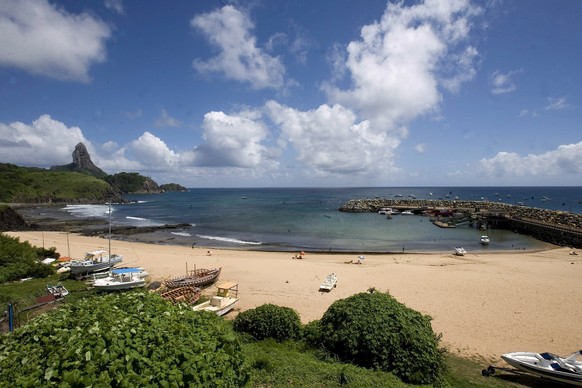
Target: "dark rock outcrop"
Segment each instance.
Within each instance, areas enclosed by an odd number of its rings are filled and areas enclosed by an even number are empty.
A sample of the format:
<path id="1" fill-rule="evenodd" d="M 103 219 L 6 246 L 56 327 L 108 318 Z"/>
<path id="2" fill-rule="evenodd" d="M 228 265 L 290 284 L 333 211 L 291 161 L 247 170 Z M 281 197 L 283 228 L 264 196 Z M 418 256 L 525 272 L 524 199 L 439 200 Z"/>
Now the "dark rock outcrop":
<path id="1" fill-rule="evenodd" d="M 88 151 L 83 143 L 78 143 L 75 148 L 72 154 L 73 161 L 71 164 L 58 166 L 54 166 L 49 169 L 52 171 L 68 171 L 79 172 L 94 176 L 98 178 L 103 178 L 107 176 L 107 174 L 93 163 L 90 156 Z"/>
<path id="2" fill-rule="evenodd" d="M 28 226 L 24 219 L 13 209 L 7 206 L 0 206 L 0 232 L 5 231 L 14 231 L 27 230 Z"/>

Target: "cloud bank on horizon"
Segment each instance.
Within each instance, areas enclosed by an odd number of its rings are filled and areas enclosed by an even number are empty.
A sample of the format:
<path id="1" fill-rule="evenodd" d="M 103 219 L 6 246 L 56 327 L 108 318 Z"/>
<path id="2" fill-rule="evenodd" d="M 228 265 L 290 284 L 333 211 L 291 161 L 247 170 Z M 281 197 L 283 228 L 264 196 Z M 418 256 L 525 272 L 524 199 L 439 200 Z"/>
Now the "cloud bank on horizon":
<path id="1" fill-rule="evenodd" d="M 225 102 L 205 111 L 167 108 L 201 104 L 205 94 L 188 96 L 192 101 L 159 100 L 147 105 L 142 90 L 132 105 L 116 106 L 119 114 L 114 120 L 92 125 L 90 119 L 103 120 L 103 110 L 93 109 L 89 118 L 80 119 L 63 107 L 42 104 L 42 97 L 19 120 L 18 113 L 0 107 L 0 162 L 43 167 L 69 163 L 76 143 L 84 142 L 96 164 L 107 172 L 136 171 L 162 182 L 176 182 L 189 186 L 330 186 L 570 184 L 582 175 L 582 141 L 579 130 L 580 118 L 575 101 L 579 96 L 560 91 L 560 79 L 534 101 L 516 98 L 532 64 L 517 58 L 504 64 L 481 36 L 493 33 L 501 5 L 495 1 L 486 6 L 467 0 L 427 0 L 416 2 L 387 2 L 382 11 L 357 27 L 348 41 L 336 41 L 334 37 L 318 37 L 319 29 L 305 21 L 281 14 L 283 22 L 274 26 L 261 16 L 261 6 L 234 2 L 205 9 L 193 8 L 181 27 L 185 41 L 196 41 L 196 50 L 179 47 L 191 57 L 189 61 L 171 57 L 163 59 L 187 70 L 186 77 L 178 82 L 186 89 L 202 89 L 210 96 L 223 91 Z M 100 90 L 88 104 L 100 105 L 109 98 L 105 73 L 114 72 L 122 59 L 111 46 L 121 45 L 131 31 L 124 31 L 124 21 L 132 17 L 134 3 L 110 0 L 90 3 L 95 9 L 69 9 L 48 0 L 4 0 L 0 6 L 0 75 L 18 85 L 20 101 L 26 101 L 26 93 L 45 93 L 52 88 L 63 88 L 63 93 L 81 96 L 89 90 Z M 481 105 L 483 112 L 466 117 L 470 105 Z M 493 120 L 500 106 L 511 110 Z M 7 90 L 0 95 L 0 102 L 12 100 Z M 551 138 L 557 124 L 563 127 L 561 135 Z M 141 83 L 151 76 L 145 63 Z M 553 122 L 559 113 L 565 118 Z M 133 68 L 138 76 L 142 67 Z M 174 116 L 183 110 L 189 114 Z M 165 44 L 162 38 L 157 51 Z"/>

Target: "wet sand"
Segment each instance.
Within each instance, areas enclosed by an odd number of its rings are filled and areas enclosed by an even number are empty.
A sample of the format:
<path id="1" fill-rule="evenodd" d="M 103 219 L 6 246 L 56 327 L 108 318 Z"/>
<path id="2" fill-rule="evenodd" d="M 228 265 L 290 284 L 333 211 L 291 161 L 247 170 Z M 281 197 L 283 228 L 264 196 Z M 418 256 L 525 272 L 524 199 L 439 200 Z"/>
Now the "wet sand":
<path id="1" fill-rule="evenodd" d="M 357 259 L 357 254 L 307 253 L 302 260 L 294 259 L 290 252 L 263 252 L 152 244 L 111 240 L 112 252 L 124 255 L 123 265 L 143 266 L 155 281 L 184 274 L 186 269 L 223 267 L 220 281 L 233 281 L 240 284 L 239 311 L 270 303 L 290 307 L 299 313 L 304 323 L 320 318 L 333 301 L 373 288 L 382 291 L 388 291 L 402 303 L 432 317 L 435 332 L 443 334 L 442 342 L 451 352 L 465 356 L 480 356 L 496 362 L 503 353 L 518 351 L 546 351 L 566 355 L 579 348 L 582 335 L 582 296 L 580 285 L 582 270 L 582 255 L 571 255 L 569 248 L 556 248 L 539 251 L 521 251 L 482 253 L 469 253 L 463 258 L 448 252 L 367 255 L 362 264 L 347 264 Z M 7 232 L 36 246 L 55 247 L 63 255 L 81 258 L 86 251 L 108 247 L 108 239 L 56 232 L 35 232 Z M 318 292 L 324 277 L 333 272 L 338 276 L 338 287 L 328 293 Z"/>

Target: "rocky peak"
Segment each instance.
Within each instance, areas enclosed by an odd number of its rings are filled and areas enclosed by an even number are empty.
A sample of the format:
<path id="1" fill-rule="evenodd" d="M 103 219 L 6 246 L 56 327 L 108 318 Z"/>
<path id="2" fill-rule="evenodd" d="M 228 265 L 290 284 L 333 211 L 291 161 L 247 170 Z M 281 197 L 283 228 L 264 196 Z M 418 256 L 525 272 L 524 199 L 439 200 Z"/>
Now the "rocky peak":
<path id="1" fill-rule="evenodd" d="M 86 173 L 100 178 L 107 176 L 107 174 L 93 163 L 85 145 L 81 142 L 76 145 L 76 146 L 72 154 L 73 162 L 72 164 L 61 166 L 55 166 L 51 167 L 51 170 L 65 171 L 74 171 Z"/>
<path id="2" fill-rule="evenodd" d="M 73 161 L 73 165 L 80 168 L 89 169 L 99 169 L 94 164 L 91 159 L 89 154 L 84 144 L 80 142 L 76 146 L 72 154 Z"/>

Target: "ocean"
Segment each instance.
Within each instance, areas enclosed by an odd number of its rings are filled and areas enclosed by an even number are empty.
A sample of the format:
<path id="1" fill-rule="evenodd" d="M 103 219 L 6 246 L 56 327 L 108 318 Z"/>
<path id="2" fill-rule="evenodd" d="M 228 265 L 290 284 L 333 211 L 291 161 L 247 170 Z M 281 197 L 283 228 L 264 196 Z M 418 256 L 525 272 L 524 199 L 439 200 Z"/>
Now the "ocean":
<path id="1" fill-rule="evenodd" d="M 582 214 L 582 187 L 392 187 L 387 188 L 243 188 L 190 189 L 186 192 L 127 196 L 133 203 L 112 205 L 111 219 L 113 225 L 158 226 L 166 224 L 190 224 L 187 228 L 155 231 L 147 237 L 149 242 L 222 248 L 289 251 L 378 252 L 408 252 L 451 251 L 457 246 L 463 246 L 467 251 L 541 249 L 548 245 L 530 237 L 505 230 L 487 230 L 492 243 L 483 247 L 478 240 L 484 232 L 467 225 L 451 229 L 443 229 L 433 225 L 425 216 L 394 216 L 391 220 L 375 213 L 343 213 L 336 210 L 349 199 L 379 198 L 454 199 L 477 201 L 493 201 Z M 109 218 L 108 205 L 70 205 L 62 209 L 78 217 Z"/>

